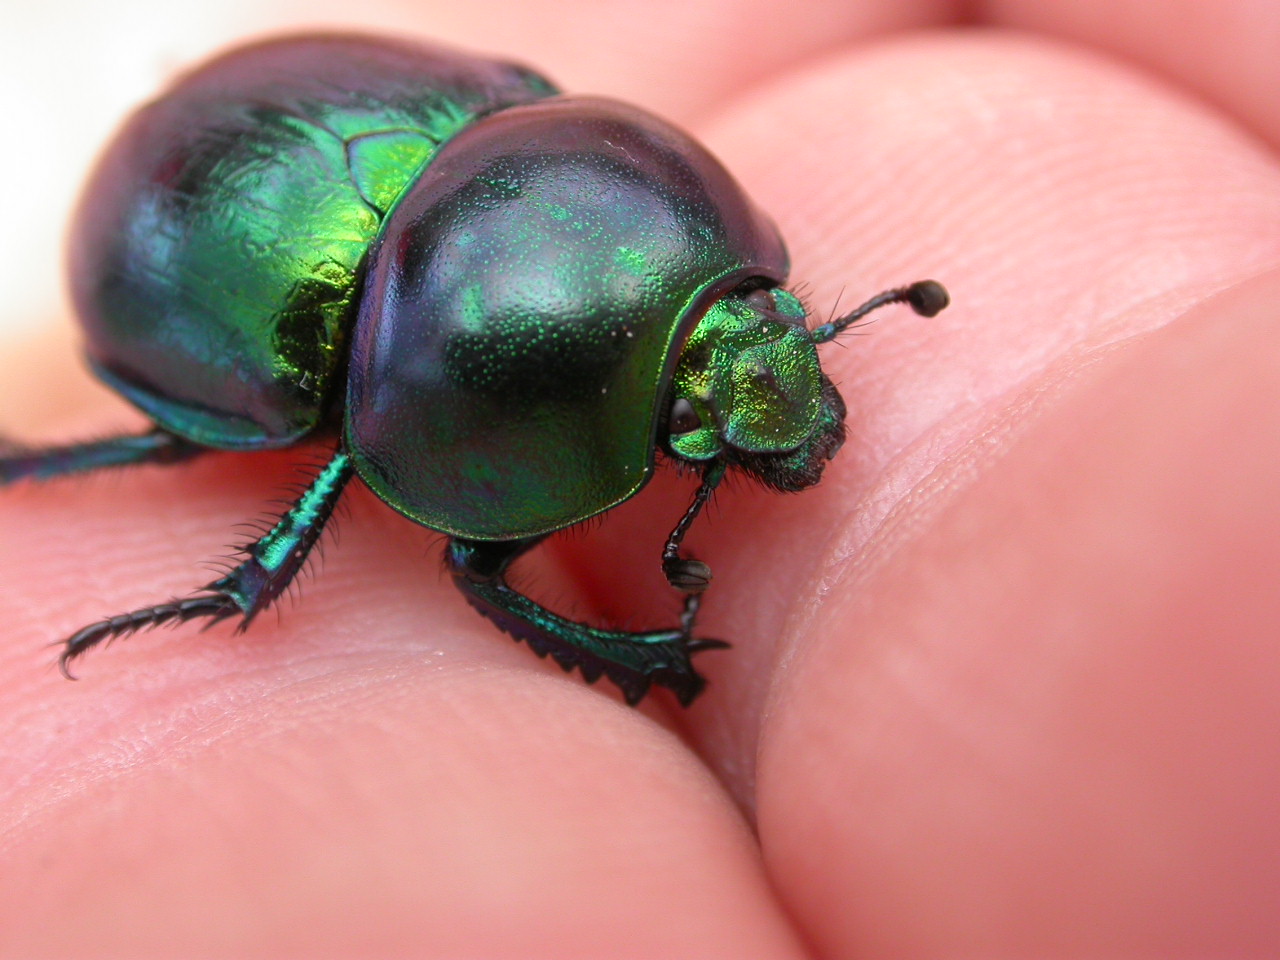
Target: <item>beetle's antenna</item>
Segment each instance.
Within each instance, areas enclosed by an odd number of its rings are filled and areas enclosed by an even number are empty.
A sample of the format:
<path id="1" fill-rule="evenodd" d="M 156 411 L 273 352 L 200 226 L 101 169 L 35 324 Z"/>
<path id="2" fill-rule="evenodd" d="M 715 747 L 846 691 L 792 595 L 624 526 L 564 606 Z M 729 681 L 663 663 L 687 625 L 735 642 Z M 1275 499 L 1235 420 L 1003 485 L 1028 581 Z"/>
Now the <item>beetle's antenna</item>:
<path id="1" fill-rule="evenodd" d="M 945 287 L 933 280 L 923 280 L 904 287 L 888 290 L 872 298 L 845 316 L 817 327 L 811 332 L 814 342 L 823 343 L 834 339 L 844 330 L 878 308 L 895 303 L 908 303 L 917 314 L 930 318 L 948 306 L 950 299 Z"/>

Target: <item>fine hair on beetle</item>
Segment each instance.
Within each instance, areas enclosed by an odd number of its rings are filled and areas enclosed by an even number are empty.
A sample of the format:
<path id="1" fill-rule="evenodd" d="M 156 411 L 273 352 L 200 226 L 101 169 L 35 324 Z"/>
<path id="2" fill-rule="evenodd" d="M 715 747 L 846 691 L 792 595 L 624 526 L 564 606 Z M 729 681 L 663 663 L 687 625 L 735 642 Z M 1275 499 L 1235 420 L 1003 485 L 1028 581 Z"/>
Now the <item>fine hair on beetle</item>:
<path id="1" fill-rule="evenodd" d="M 304 451 L 302 478 L 272 514 L 253 524 L 215 578 L 189 594 L 87 624 L 62 641 L 61 670 L 96 646 L 153 626 L 233 621 L 241 631 L 295 585 L 355 478 L 392 512 L 443 537 L 443 565 L 465 601 L 502 631 L 590 682 L 606 676 L 632 705 L 657 685 L 688 706 L 706 686 L 692 657 L 728 644 L 697 634 L 696 620 L 713 571 L 683 549 L 684 538 L 730 473 L 779 493 L 816 485 L 845 440 L 846 406 L 817 349 L 895 302 L 931 317 L 948 304 L 945 288 L 929 279 L 888 291 L 810 328 L 810 311 L 788 286 L 789 256 L 775 224 L 703 144 L 653 113 L 615 100 L 568 93 L 528 66 L 394 37 L 320 33 L 263 40 L 229 50 L 184 74 L 123 122 L 89 180 L 69 231 L 70 290 L 91 371 L 150 419 L 148 431 L 60 446 L 0 449 L 0 485 L 144 464 L 173 467 L 219 452 Z M 607 513 L 639 494 L 667 461 L 700 481 L 654 557 L 675 602 L 670 627 L 637 629 L 629 621 L 648 605 L 632 602 L 610 629 L 557 614 L 513 585 L 512 565 L 552 534 L 586 537 Z"/>

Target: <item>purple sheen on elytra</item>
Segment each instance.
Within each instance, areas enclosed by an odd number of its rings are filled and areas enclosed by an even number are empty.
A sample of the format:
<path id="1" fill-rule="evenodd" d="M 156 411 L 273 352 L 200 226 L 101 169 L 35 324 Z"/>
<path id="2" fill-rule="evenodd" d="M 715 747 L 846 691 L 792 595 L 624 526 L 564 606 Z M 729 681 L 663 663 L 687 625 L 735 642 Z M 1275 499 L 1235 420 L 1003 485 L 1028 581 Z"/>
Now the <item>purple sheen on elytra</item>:
<path id="1" fill-rule="evenodd" d="M 424 44 L 361 36 L 310 35 L 252 44 L 213 59 L 134 114 L 107 149 L 85 192 L 71 234 L 71 290 L 94 371 L 154 420 L 151 433 L 34 450 L 0 444 L 0 484 L 113 467 L 181 462 L 210 448 L 266 449 L 317 437 L 332 450 L 276 521 L 236 549 L 240 561 L 194 593 L 91 623 L 64 640 L 60 667 L 97 645 L 151 626 L 236 617 L 242 630 L 295 580 L 353 475 L 405 516 L 448 535 L 447 568 L 467 600 L 502 629 L 590 681 L 607 675 L 633 704 L 657 683 L 688 705 L 705 685 L 690 657 L 725 644 L 694 634 L 701 596 L 713 577 L 708 564 L 681 553 L 684 537 L 730 469 L 781 492 L 811 487 L 844 441 L 845 407 L 814 349 L 884 304 L 904 301 L 926 316 L 947 306 L 947 291 L 930 280 L 881 294 L 846 316 L 808 331 L 801 302 L 783 290 L 788 260 L 778 233 L 713 157 L 685 133 L 637 108 L 603 99 L 559 96 L 550 82 L 524 68 Z M 607 510 L 637 492 L 651 476 L 658 448 L 702 474 L 699 489 L 661 548 L 662 573 L 684 599 L 678 626 L 659 630 L 608 629 L 560 617 L 507 583 L 510 565 L 552 532 Z"/>
<path id="2" fill-rule="evenodd" d="M 393 212 L 371 255 L 366 290 L 351 349 L 346 435 L 359 474 L 388 504 L 431 528 L 479 540 L 541 535 L 598 514 L 637 492 L 652 472 L 658 419 L 681 343 L 711 303 L 744 280 L 778 283 L 787 275 L 787 255 L 776 230 L 707 151 L 676 128 L 636 108 L 602 98 L 560 97 L 504 110 L 475 122 L 442 148 Z"/>

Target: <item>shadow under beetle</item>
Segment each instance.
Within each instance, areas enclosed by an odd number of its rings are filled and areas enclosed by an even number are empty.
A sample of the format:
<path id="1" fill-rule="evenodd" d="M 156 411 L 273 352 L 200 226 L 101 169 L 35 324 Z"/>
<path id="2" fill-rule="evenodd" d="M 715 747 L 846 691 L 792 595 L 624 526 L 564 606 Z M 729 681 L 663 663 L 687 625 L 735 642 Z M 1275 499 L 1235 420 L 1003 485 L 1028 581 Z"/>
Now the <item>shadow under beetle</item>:
<path id="1" fill-rule="evenodd" d="M 712 578 L 708 566 L 679 554 L 683 537 L 729 467 L 782 492 L 810 487 L 844 440 L 845 404 L 819 365 L 816 347 L 881 305 L 903 301 L 927 317 L 947 306 L 946 290 L 931 280 L 883 293 L 839 320 L 808 329 L 800 301 L 783 289 L 789 264 L 780 236 L 715 159 L 684 133 L 639 109 L 606 99 L 564 95 L 531 70 L 426 45 L 370 37 L 318 35 L 269 41 L 231 51 L 192 72 L 131 117 L 98 163 L 73 225 L 70 258 L 72 291 L 93 371 L 155 421 L 147 434 L 0 456 L 0 483 L 132 464 L 181 462 L 209 450 L 263 450 L 338 433 L 332 457 L 270 531 L 242 549 L 243 563 L 192 595 L 91 624 L 66 640 L 61 667 L 104 640 L 162 623 L 239 617 L 243 629 L 296 575 L 353 474 L 406 518 L 448 535 L 447 566 L 465 598 L 500 628 L 592 681 L 605 673 L 633 704 L 656 682 L 688 705 L 704 687 L 690 654 L 722 643 L 692 636 L 700 595 Z M 633 633 L 600 629 L 556 616 L 506 583 L 508 565 L 551 533 L 603 512 L 635 495 L 653 473 L 656 450 L 701 469 L 701 485 L 661 551 L 664 574 L 685 599 L 678 628 Z"/>

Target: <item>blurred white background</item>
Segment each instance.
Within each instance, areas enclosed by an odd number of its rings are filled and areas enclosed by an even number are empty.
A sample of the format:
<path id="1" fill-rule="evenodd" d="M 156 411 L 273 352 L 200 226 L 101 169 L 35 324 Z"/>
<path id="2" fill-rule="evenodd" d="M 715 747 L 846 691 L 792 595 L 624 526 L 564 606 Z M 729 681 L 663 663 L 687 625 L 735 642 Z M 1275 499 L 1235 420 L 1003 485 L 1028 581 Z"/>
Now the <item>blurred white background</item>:
<path id="1" fill-rule="evenodd" d="M 130 107 L 147 97 L 179 66 L 233 35 L 236 23 L 243 23 L 249 4 L 243 0 L 225 0 L 218 4 L 176 4 L 162 0 L 127 0 L 118 4 L 92 4 L 62 0 L 27 5 L 5 0 L 4 29 L 0 36 L 0 86 L 6 92 L 5 130 L 0 158 L 0 276 L 6 293 L 0 306 L 0 336 L 24 332 L 64 314 L 63 240 L 70 211 L 98 149 Z"/>

